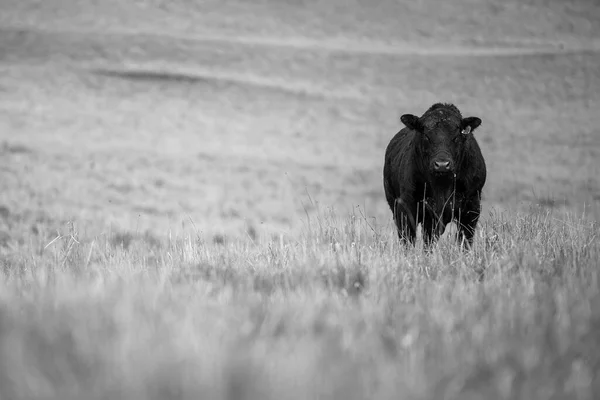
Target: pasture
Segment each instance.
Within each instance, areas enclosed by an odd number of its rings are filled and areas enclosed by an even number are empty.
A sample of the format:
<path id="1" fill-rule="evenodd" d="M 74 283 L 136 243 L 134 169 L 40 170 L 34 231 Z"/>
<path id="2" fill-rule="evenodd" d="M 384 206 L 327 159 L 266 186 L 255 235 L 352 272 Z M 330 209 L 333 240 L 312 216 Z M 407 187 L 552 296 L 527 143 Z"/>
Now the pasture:
<path id="1" fill-rule="evenodd" d="M 600 187 L 600 7 L 592 1 L 458 1 L 441 5 L 434 1 L 286 1 L 264 0 L 184 1 L 0 0 L 0 399 L 199 399 L 330 399 L 596 398 L 600 392 L 600 287 L 598 283 Z M 401 113 L 420 114 L 436 101 L 454 102 L 466 116 L 475 115 L 484 121 L 475 134 L 488 164 L 482 216 L 472 252 L 461 252 L 449 231 L 430 253 L 399 245 L 383 192 L 382 172 L 384 148 L 401 126 Z"/>

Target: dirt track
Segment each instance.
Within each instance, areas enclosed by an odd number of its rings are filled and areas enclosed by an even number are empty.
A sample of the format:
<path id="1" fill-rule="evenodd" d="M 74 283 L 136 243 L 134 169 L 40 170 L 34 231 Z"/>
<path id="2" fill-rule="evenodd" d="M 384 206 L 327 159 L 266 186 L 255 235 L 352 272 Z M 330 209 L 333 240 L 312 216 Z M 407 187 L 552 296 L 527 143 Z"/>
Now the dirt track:
<path id="1" fill-rule="evenodd" d="M 468 45 L 425 43 L 419 46 L 413 43 L 397 44 L 388 44 L 378 41 L 353 41 L 341 39 L 323 40 L 317 40 L 295 37 L 281 38 L 254 36 L 211 35 L 179 35 L 165 32 L 157 33 L 145 31 L 123 29 L 106 32 L 91 29 L 87 30 L 78 29 L 44 30 L 15 26 L 5 27 L 0 29 L 3 33 L 26 33 L 44 35 L 77 35 L 90 38 L 102 36 L 114 38 L 119 37 L 133 39 L 154 41 L 166 40 L 180 42 L 184 44 L 199 43 L 208 43 L 239 44 L 251 46 L 280 48 L 347 53 L 353 54 L 438 56 L 504 56 L 527 55 L 562 54 L 580 52 L 600 52 L 600 39 L 591 39 L 584 42 L 566 41 L 562 42 L 554 41 L 530 40 L 506 40 L 502 43 L 495 44 L 483 43 Z"/>

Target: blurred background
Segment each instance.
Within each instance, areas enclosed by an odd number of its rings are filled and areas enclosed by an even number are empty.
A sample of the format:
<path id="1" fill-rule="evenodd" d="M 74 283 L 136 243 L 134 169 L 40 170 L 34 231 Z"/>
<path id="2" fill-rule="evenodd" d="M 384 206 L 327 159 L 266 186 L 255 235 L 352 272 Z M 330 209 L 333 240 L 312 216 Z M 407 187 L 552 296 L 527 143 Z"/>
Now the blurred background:
<path id="1" fill-rule="evenodd" d="M 525 209 L 535 203 L 558 213 L 574 212 L 600 218 L 600 16 L 600 3 L 593 0 L 458 0 L 453 2 L 384 0 L 222 0 L 218 1 L 0 0 L 0 217 L 10 221 L 10 230 L 34 230 L 73 219 L 92 231 L 105 228 L 160 233 L 190 229 L 211 235 L 292 234 L 304 225 L 308 217 L 331 207 L 337 214 L 360 213 L 378 225 L 390 224 L 391 216 L 381 187 L 384 147 L 401 127 L 399 116 L 404 113 L 422 114 L 434 102 L 454 102 L 465 116 L 479 116 L 484 124 L 475 132 L 488 165 L 483 217 L 496 210 Z"/>

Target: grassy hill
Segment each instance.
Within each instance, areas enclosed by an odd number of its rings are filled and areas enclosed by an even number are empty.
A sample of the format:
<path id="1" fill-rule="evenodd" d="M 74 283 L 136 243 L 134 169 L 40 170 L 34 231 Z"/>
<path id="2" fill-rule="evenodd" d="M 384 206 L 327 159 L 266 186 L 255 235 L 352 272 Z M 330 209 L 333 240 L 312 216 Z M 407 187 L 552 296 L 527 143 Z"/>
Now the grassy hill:
<path id="1" fill-rule="evenodd" d="M 2 51 L 2 153 L 12 167 L 2 175 L 9 189 L 4 202 L 12 209 L 43 210 L 54 214 L 119 225 L 126 229 L 165 231 L 191 219 L 206 232 L 222 227 L 224 233 L 238 235 L 248 226 L 268 232 L 297 229 L 311 198 L 325 206 L 335 205 L 343 214 L 359 204 L 366 207 L 369 215 L 386 222 L 390 216 L 383 200 L 381 173 L 385 145 L 400 127 L 399 114 L 406 112 L 421 113 L 435 101 L 454 101 L 465 114 L 480 116 L 485 123 L 477 133 L 491 172 L 485 195 L 487 207 L 528 207 L 532 202 L 567 210 L 586 208 L 595 216 L 600 197 L 598 115 L 600 75 L 597 67 L 600 43 L 596 24 L 591 23 L 599 8 L 577 2 L 565 7 L 553 2 L 511 3 L 461 2 L 447 10 L 435 8 L 431 3 L 380 2 L 375 8 L 359 1 L 343 7 L 341 2 L 272 3 L 266 2 L 55 2 L 6 2 L 0 44 Z M 426 24 L 428 35 L 416 33 Z M 14 146 L 28 151 L 10 151 Z"/>
<path id="2" fill-rule="evenodd" d="M 0 285 L 0 394 L 7 399 L 154 399 L 177 398 L 245 399 L 314 398 L 351 399 L 579 398 L 594 399 L 600 391 L 598 384 L 600 302 L 598 224 L 578 219 L 562 221 L 539 209 L 523 215 L 496 214 L 483 225 L 474 250 L 464 254 L 452 241 L 444 240 L 431 253 L 399 247 L 395 235 L 377 231 L 359 215 L 340 218 L 325 212 L 294 239 L 282 236 L 267 240 L 208 241 L 196 236 L 175 237 L 123 234 L 80 235 L 78 225 L 69 225 L 50 241 L 36 234 L 20 245 L 8 245 L 14 252 L 4 257 L 4 273 Z"/>
<path id="3" fill-rule="evenodd" d="M 598 393 L 598 240 L 600 152 L 600 6 L 592 1 L 389 1 L 182 1 L 0 0 L 0 268 L 0 398 L 209 398 L 244 399 L 293 398 L 546 398 L 550 396 L 591 399 Z M 465 115 L 479 116 L 484 123 L 476 132 L 489 169 L 482 221 L 473 252 L 462 253 L 448 234 L 432 252 L 399 248 L 382 188 L 383 150 L 400 126 L 401 113 L 419 114 L 438 101 L 454 102 Z"/>

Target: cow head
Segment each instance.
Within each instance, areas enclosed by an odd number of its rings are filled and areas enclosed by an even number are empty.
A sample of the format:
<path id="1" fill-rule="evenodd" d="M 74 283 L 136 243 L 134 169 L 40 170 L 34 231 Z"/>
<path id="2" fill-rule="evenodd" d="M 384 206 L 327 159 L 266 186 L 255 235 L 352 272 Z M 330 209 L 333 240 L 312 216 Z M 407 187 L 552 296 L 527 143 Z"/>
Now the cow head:
<path id="1" fill-rule="evenodd" d="M 417 151 L 421 162 L 428 175 L 434 178 L 446 178 L 455 175 L 462 159 L 464 146 L 472 133 L 482 122 L 480 118 L 474 117 L 462 118 L 461 113 L 454 105 L 438 103 L 434 105 L 420 117 L 410 114 L 402 115 L 401 120 L 404 125 L 417 132 L 416 141 Z"/>

